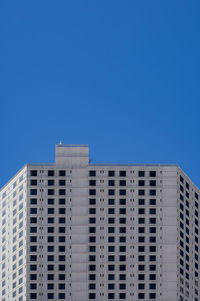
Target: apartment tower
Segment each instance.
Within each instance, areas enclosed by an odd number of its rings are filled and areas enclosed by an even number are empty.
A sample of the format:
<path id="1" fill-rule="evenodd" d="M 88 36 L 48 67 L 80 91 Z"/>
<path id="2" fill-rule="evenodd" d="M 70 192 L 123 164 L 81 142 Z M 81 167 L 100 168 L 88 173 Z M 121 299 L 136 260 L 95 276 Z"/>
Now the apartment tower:
<path id="1" fill-rule="evenodd" d="M 82 301 L 95 300 L 99 301 L 118 300 L 136 301 L 140 300 L 175 301 L 199 301 L 199 222 L 199 205 L 200 191 L 177 165 L 144 164 L 119 164 L 113 165 L 89 163 L 89 150 L 87 145 L 68 145 L 58 144 L 56 148 L 54 164 L 27 164 L 0 190 L 0 301 L 45 301 L 49 300 Z"/>

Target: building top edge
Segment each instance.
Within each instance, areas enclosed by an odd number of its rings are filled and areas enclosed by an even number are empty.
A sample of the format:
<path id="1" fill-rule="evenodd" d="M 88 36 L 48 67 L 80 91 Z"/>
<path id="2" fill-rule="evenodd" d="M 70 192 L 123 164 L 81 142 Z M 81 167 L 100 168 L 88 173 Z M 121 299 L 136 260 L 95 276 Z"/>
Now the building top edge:
<path id="1" fill-rule="evenodd" d="M 89 147 L 89 145 L 87 144 L 56 144 L 56 147 Z"/>
<path id="2" fill-rule="evenodd" d="M 148 163 L 150 164 L 144 163 L 128 163 L 114 164 L 116 163 L 107 164 L 109 163 L 103 164 L 104 163 L 100 164 L 96 163 L 92 164 L 91 163 L 87 166 L 89 167 L 102 166 L 108 167 L 109 166 L 115 167 L 114 166 L 145 166 L 156 166 L 167 167 L 165 166 L 174 167 L 179 167 L 180 169 L 179 165 L 175 164 L 154 164 Z M 28 163 L 27 166 L 56 166 L 56 164 L 54 163 Z"/>

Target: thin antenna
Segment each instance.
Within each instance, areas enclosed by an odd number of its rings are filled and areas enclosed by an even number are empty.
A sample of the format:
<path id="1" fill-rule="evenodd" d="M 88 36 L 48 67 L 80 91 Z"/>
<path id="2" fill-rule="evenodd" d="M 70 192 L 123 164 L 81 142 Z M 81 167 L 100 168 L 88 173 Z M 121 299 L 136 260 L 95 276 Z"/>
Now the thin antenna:
<path id="1" fill-rule="evenodd" d="M 62 141 L 60 141 L 59 145 L 62 145 Z"/>

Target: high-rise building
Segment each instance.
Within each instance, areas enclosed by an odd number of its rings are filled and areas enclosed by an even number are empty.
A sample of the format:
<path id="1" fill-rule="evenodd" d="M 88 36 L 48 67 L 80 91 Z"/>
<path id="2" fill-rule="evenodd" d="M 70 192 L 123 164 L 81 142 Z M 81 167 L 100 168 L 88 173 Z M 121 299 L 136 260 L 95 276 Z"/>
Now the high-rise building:
<path id="1" fill-rule="evenodd" d="M 175 301 L 200 301 L 199 248 L 199 205 L 200 191 L 177 165 L 127 164 L 119 165 L 89 164 L 88 145 L 61 145 L 56 145 L 56 155 L 55 164 L 27 164 L 0 190 L 0 301 L 29 301 L 33 300 L 44 301 L 50 300 L 81 301 L 95 300 L 99 301 L 116 300 L 136 301 L 140 300 Z"/>

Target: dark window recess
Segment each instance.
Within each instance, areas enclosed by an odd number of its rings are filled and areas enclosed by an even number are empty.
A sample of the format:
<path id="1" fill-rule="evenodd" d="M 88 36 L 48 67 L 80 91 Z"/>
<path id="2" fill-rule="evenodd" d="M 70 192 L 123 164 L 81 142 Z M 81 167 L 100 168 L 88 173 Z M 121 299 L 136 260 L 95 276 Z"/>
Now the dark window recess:
<path id="1" fill-rule="evenodd" d="M 31 189 L 30 191 L 30 195 L 37 195 L 37 189 Z"/>
<path id="2" fill-rule="evenodd" d="M 60 170 L 59 172 L 59 176 L 63 176 L 61 177 L 66 176 L 66 171 L 64 170 Z"/>
<path id="3" fill-rule="evenodd" d="M 120 205 L 126 205 L 126 199 L 120 199 L 119 202 Z"/>
<path id="4" fill-rule="evenodd" d="M 139 180 L 138 182 L 138 186 L 145 186 L 145 181 L 143 180 Z"/>
<path id="5" fill-rule="evenodd" d="M 89 199 L 89 204 L 91 205 L 95 205 L 96 203 L 96 199 Z"/>
<path id="6" fill-rule="evenodd" d="M 126 186 L 126 180 L 120 180 L 119 183 L 120 186 Z"/>
<path id="7" fill-rule="evenodd" d="M 90 189 L 89 191 L 89 195 L 96 195 L 96 190 L 94 189 Z"/>
<path id="8" fill-rule="evenodd" d="M 89 180 L 89 186 L 96 186 L 96 180 Z"/>
<path id="9" fill-rule="evenodd" d="M 49 170 L 48 172 L 48 176 L 49 176 L 53 177 L 54 175 L 54 170 Z"/>
<path id="10" fill-rule="evenodd" d="M 96 176 L 96 171 L 94 170 L 90 170 L 89 172 L 89 176 L 94 177 Z"/>
<path id="11" fill-rule="evenodd" d="M 150 199 L 149 201 L 149 205 L 156 205 L 156 199 Z"/>
<path id="12" fill-rule="evenodd" d="M 145 177 L 145 171 L 138 171 L 138 176 L 141 177 Z"/>
<path id="13" fill-rule="evenodd" d="M 48 195 L 54 195 L 54 189 L 48 189 Z"/>
<path id="14" fill-rule="evenodd" d="M 141 195 L 139 196 L 144 195 L 145 195 L 145 190 L 138 190 L 138 195 Z"/>
<path id="15" fill-rule="evenodd" d="M 48 203 L 49 205 L 53 205 L 54 203 L 54 199 L 48 199 Z"/>
<path id="16" fill-rule="evenodd" d="M 30 200 L 30 204 L 33 205 L 37 205 L 37 199 L 35 198 L 31 198 Z"/>
<path id="17" fill-rule="evenodd" d="M 53 186 L 54 184 L 54 180 L 48 180 L 48 186 Z"/>
<path id="18" fill-rule="evenodd" d="M 113 180 L 109 180 L 108 182 L 108 186 L 115 186 L 115 181 Z"/>
<path id="19" fill-rule="evenodd" d="M 37 180 L 30 180 L 30 185 L 35 186 L 37 186 Z"/>
<path id="20" fill-rule="evenodd" d="M 96 214 L 96 208 L 89 208 L 89 214 Z"/>
<path id="21" fill-rule="evenodd" d="M 66 204 L 66 200 L 62 198 L 63 199 L 59 199 L 59 204 L 61 205 L 65 205 Z"/>
<path id="22" fill-rule="evenodd" d="M 138 205 L 145 205 L 145 199 L 139 199 L 138 201 Z"/>
<path id="23" fill-rule="evenodd" d="M 149 193 L 150 196 L 155 196 L 156 194 L 156 190 L 150 190 Z"/>
<path id="24" fill-rule="evenodd" d="M 150 177 L 156 177 L 156 171 L 150 171 L 149 174 Z"/>
<path id="25" fill-rule="evenodd" d="M 122 189 L 119 190 L 119 195 L 120 195 L 123 196 L 121 195 L 125 196 L 126 194 L 126 190 Z"/>
<path id="26" fill-rule="evenodd" d="M 61 186 L 65 186 L 66 185 L 66 181 L 64 180 L 59 180 L 59 185 Z"/>
<path id="27" fill-rule="evenodd" d="M 31 176 L 37 176 L 37 170 L 31 170 L 30 173 Z"/>
<path id="28" fill-rule="evenodd" d="M 113 199 L 108 199 L 108 205 L 114 205 L 115 204 L 115 200 Z"/>
<path id="29" fill-rule="evenodd" d="M 150 180 L 150 184 L 149 182 L 150 186 L 156 186 L 156 181 L 154 180 Z"/>
<path id="30" fill-rule="evenodd" d="M 108 195 L 115 195 L 115 190 L 111 189 L 108 190 Z"/>
<path id="31" fill-rule="evenodd" d="M 119 171 L 119 176 L 122 177 L 126 177 L 126 171 Z"/>
<path id="32" fill-rule="evenodd" d="M 110 177 L 114 177 L 115 175 L 115 171 L 108 171 L 108 176 Z"/>
<path id="33" fill-rule="evenodd" d="M 64 189 L 59 189 L 59 195 L 65 195 L 66 194 L 66 190 Z"/>

